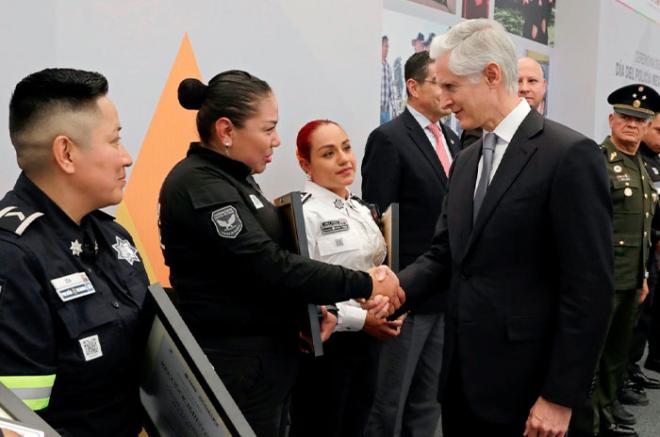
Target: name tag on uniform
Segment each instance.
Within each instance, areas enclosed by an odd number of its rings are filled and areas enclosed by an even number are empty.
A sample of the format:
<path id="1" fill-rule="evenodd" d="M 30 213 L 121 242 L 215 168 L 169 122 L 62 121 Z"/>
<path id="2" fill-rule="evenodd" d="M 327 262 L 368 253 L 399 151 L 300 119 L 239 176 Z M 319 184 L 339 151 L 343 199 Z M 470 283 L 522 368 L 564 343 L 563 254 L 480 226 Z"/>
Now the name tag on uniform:
<path id="1" fill-rule="evenodd" d="M 331 220 L 322 222 L 320 226 L 321 234 L 324 235 L 347 231 L 349 230 L 349 225 L 346 219 L 340 219 L 336 220 Z"/>
<path id="2" fill-rule="evenodd" d="M 616 177 L 617 181 L 620 182 L 627 182 L 631 181 L 631 177 L 626 173 L 622 174 L 617 174 Z"/>
<path id="3" fill-rule="evenodd" d="M 95 293 L 95 290 L 91 282 L 85 272 L 76 273 L 54 279 L 50 281 L 59 297 L 63 302 L 67 302 L 85 296 Z"/>
<path id="4" fill-rule="evenodd" d="M 253 194 L 250 194 L 249 196 L 255 208 L 258 209 L 263 208 L 264 205 L 263 204 L 257 196 Z"/>

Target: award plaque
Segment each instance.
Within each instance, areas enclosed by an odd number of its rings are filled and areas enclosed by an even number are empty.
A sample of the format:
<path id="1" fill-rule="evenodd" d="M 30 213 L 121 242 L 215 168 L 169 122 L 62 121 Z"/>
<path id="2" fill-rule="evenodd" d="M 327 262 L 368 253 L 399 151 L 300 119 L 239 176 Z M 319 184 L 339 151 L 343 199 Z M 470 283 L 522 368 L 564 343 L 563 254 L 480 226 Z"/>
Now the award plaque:
<path id="1" fill-rule="evenodd" d="M 399 269 L 399 203 L 392 203 L 382 215 L 381 218 L 381 223 L 383 235 L 387 246 L 387 252 L 386 263 L 394 273 L 398 273 Z"/>
<path id="2" fill-rule="evenodd" d="M 159 284 L 154 284 L 149 287 L 148 298 L 152 300 L 156 311 L 148 339 L 144 370 L 141 381 L 140 398 L 148 418 L 146 428 L 150 437 L 167 437 L 256 436 L 225 387 L 215 370 L 187 327 L 165 291 Z"/>
<path id="3" fill-rule="evenodd" d="M 302 205 L 302 193 L 295 191 L 275 199 L 274 203 L 278 208 L 284 222 L 287 226 L 288 230 L 288 241 L 286 247 L 290 252 L 309 257 L 308 244 L 306 236 L 305 227 Z M 319 310 L 316 304 L 305 304 L 302 310 L 303 314 L 304 326 L 302 327 L 303 333 L 309 337 L 311 341 L 311 353 L 316 357 L 323 355 L 323 344 L 321 338 L 319 315 Z"/>
<path id="4" fill-rule="evenodd" d="M 31 409 L 7 387 L 0 383 L 0 435 L 7 437 L 60 437 L 60 434 L 52 428 L 35 412 Z"/>

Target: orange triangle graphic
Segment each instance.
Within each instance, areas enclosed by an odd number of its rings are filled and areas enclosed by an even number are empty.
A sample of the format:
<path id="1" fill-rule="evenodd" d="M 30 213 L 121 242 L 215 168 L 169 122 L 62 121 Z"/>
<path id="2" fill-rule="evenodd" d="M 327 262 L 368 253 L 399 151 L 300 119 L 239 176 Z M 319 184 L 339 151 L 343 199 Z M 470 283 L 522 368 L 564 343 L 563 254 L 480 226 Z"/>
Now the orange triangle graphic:
<path id="1" fill-rule="evenodd" d="M 190 143 L 198 138 L 195 122 L 196 112 L 185 110 L 178 104 L 177 89 L 180 81 L 188 77 L 201 78 L 200 73 L 187 32 L 183 39 L 138 155 L 126 188 L 124 198 L 117 211 L 117 221 L 131 232 L 146 268 L 151 282 L 159 282 L 165 286 L 169 286 L 169 272 L 163 261 L 158 230 L 158 196 L 163 180 L 174 165 L 184 157 Z"/>

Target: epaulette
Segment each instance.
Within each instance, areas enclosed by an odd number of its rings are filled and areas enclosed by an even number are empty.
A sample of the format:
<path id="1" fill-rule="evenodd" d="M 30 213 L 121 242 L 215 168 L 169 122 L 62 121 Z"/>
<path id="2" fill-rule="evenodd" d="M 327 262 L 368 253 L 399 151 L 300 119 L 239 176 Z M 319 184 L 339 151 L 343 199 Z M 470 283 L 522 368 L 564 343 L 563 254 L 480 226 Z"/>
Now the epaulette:
<path id="1" fill-rule="evenodd" d="M 364 200 L 357 196 L 353 194 L 351 194 L 351 200 L 353 200 L 368 208 L 375 222 L 378 224 L 380 223 L 380 219 L 381 215 L 378 205 L 376 204 L 365 202 Z"/>
<path id="2" fill-rule="evenodd" d="M 0 209 L 0 228 L 13 233 L 19 236 L 23 235 L 26 229 L 37 219 L 45 215 L 39 211 L 21 208 L 20 210 L 15 206 L 8 206 Z"/>

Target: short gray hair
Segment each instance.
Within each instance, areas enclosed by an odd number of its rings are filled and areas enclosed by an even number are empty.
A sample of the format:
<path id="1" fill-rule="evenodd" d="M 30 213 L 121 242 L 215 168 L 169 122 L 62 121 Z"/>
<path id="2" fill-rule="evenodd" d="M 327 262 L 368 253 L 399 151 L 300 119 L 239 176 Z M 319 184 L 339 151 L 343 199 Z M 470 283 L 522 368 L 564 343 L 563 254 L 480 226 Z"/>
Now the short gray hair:
<path id="1" fill-rule="evenodd" d="M 502 25 L 493 20 L 485 19 L 472 19 L 459 23 L 444 34 L 434 37 L 430 47 L 430 57 L 436 59 L 451 50 L 449 61 L 449 69 L 455 74 L 461 76 L 470 76 L 473 80 L 477 79 L 487 64 L 493 62 L 499 65 L 502 71 L 505 85 L 511 94 L 517 94 L 518 67 L 515 47 Z"/>

